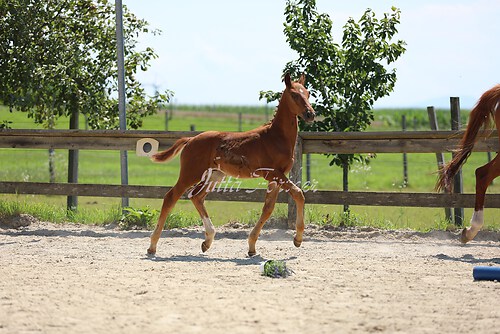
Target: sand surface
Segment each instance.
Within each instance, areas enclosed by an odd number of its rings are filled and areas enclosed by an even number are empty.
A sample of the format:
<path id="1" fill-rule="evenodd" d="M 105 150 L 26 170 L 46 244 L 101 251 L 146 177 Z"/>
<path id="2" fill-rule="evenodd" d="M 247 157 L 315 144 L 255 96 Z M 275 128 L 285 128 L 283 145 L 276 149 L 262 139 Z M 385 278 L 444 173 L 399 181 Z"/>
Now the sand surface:
<path id="1" fill-rule="evenodd" d="M 149 231 L 122 231 L 112 228 L 34 222 L 28 226 L 16 229 L 0 227 L 0 333 L 362 333 L 370 332 L 435 333 L 500 333 L 500 283 L 489 281 L 473 281 L 472 267 L 482 265 L 500 266 L 500 234 L 481 233 L 482 238 L 465 246 L 460 245 L 455 234 L 450 232 L 436 232 L 425 234 L 406 231 L 380 231 L 372 229 L 325 229 L 314 226 L 307 227 L 301 249 L 293 246 L 293 231 L 274 229 L 264 230 L 257 244 L 258 256 L 251 258 L 246 257 L 248 228 L 220 227 L 214 244 L 206 254 L 201 254 L 200 247 L 204 235 L 201 228 L 178 229 L 163 232 L 155 259 L 145 256 L 149 241 Z M 295 273 L 290 277 L 279 280 L 260 275 L 259 263 L 268 259 L 284 260 Z"/>

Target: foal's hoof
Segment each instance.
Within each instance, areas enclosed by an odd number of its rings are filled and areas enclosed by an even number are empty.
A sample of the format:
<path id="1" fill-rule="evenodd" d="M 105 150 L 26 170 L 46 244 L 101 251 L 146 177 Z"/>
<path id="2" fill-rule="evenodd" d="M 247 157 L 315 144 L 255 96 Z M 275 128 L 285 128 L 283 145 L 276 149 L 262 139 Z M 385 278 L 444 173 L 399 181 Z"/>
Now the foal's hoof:
<path id="1" fill-rule="evenodd" d="M 256 251 L 249 251 L 248 254 L 249 257 L 252 257 L 256 255 L 257 254 Z"/>
<path id="2" fill-rule="evenodd" d="M 293 242 L 296 247 L 300 247 L 302 242 L 302 240 L 298 240 L 295 236 Z"/>
<path id="3" fill-rule="evenodd" d="M 203 253 L 205 253 L 210 247 L 210 245 L 206 245 L 208 244 L 204 241 L 203 240 L 201 247 Z"/>
<path id="4" fill-rule="evenodd" d="M 147 256 L 151 257 L 155 256 L 156 250 L 152 250 L 150 247 L 147 251 Z"/>
<path id="5" fill-rule="evenodd" d="M 467 236 L 467 228 L 464 228 L 462 231 L 460 238 L 460 242 L 463 244 L 465 244 L 469 241 L 470 241 L 468 237 Z"/>

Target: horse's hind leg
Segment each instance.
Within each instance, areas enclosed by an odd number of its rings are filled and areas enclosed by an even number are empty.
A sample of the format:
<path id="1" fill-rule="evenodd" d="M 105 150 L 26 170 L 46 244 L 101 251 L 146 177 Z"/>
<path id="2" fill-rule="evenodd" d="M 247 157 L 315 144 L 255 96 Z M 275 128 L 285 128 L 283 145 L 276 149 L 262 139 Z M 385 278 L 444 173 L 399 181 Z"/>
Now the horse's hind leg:
<path id="1" fill-rule="evenodd" d="M 476 169 L 476 192 L 474 212 L 471 219 L 471 226 L 463 230 L 460 240 L 462 243 L 466 243 L 474 238 L 482 227 L 484 223 L 484 218 L 483 213 L 485 198 L 485 194 L 488 187 L 494 179 L 500 175 L 500 159 L 498 155 L 495 158 L 485 165 Z"/>
<path id="2" fill-rule="evenodd" d="M 205 231 L 205 240 L 203 241 L 201 246 L 202 252 L 206 252 L 210 248 L 215 236 L 215 229 L 204 205 L 204 199 L 208 193 L 202 189 L 202 192 L 192 197 L 191 196 L 191 200 L 194 205 L 199 213 L 203 223 Z"/>
<path id="3" fill-rule="evenodd" d="M 203 180 L 197 185 L 189 192 L 191 201 L 194 205 L 199 213 L 203 223 L 205 231 L 205 239 L 201 246 L 202 252 L 206 252 L 210 248 L 215 236 L 216 232 L 211 220 L 205 207 L 204 202 L 205 198 L 209 192 L 214 191 L 217 186 L 219 181 L 223 180 L 224 174 L 220 171 L 213 169 L 211 169 L 208 171 L 210 175 L 205 174 L 206 180 Z"/>
<path id="4" fill-rule="evenodd" d="M 269 218 L 273 212 L 280 188 L 275 184 L 270 184 L 266 195 L 265 202 L 260 219 L 259 220 L 251 232 L 248 239 L 249 248 L 248 255 L 252 256 L 256 255 L 256 250 L 255 246 L 256 242 L 265 223 Z"/>
<path id="5" fill-rule="evenodd" d="M 168 215 L 175 205 L 176 203 L 185 191 L 186 187 L 179 184 L 179 181 L 175 186 L 168 191 L 164 197 L 163 203 L 157 224 L 151 236 L 150 245 L 147 251 L 148 255 L 153 255 L 156 253 L 156 249 L 158 241 L 159 240 Z"/>

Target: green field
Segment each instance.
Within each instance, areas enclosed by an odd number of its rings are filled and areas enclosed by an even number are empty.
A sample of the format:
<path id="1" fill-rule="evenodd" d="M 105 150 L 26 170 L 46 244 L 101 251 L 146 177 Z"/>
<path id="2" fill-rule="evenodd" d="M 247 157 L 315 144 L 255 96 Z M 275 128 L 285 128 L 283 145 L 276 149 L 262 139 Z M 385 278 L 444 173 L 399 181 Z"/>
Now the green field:
<path id="1" fill-rule="evenodd" d="M 436 165 L 435 154 L 408 154 L 408 165 L 409 183 L 403 187 L 403 167 L 401 154 L 379 154 L 368 166 L 357 164 L 351 168 L 349 180 L 350 190 L 371 191 L 432 192 L 434 187 Z M 167 118 L 164 112 L 144 120 L 143 130 L 165 130 L 167 121 L 169 131 L 187 131 L 193 124 L 198 131 L 211 130 L 237 131 L 239 127 L 237 111 L 242 113 L 241 129 L 247 130 L 264 123 L 274 113 L 269 108 L 190 106 L 178 106 Z M 419 230 L 446 228 L 443 209 L 352 206 L 353 222 L 357 224 L 391 228 L 409 228 Z M 48 154 L 46 150 L 0 149 L 0 181 L 19 181 L 48 182 Z M 119 152 L 80 150 L 79 183 L 120 184 Z M 178 158 L 167 164 L 153 164 L 148 159 L 137 157 L 131 152 L 129 156 L 129 183 L 136 185 L 174 185 L 178 174 L 179 162 Z M 207 208 L 215 224 L 219 225 L 232 221 L 254 223 L 258 218 L 262 203 L 207 202 Z M 409 109 L 405 110 L 376 110 L 374 126 L 369 130 L 400 130 L 401 115 L 407 115 L 408 129 L 427 130 L 426 120 L 427 114 L 425 110 Z M 342 186 L 342 172 L 340 168 L 328 166 L 329 159 L 322 155 L 311 155 L 311 178 L 318 189 L 340 190 Z M 50 211 L 60 211 L 59 217 L 65 215 L 66 198 L 61 196 L 0 195 L 0 201 L 7 203 L 43 203 L 50 206 Z M 341 218 L 342 207 L 329 205 L 306 205 L 307 222 L 338 224 Z M 80 212 L 116 212 L 122 200 L 115 198 L 79 197 Z M 474 169 L 487 162 L 487 153 L 473 153 L 463 171 L 465 192 L 474 192 Z M 9 113 L 8 108 L 0 108 L 0 120 L 12 120 L 11 128 L 43 128 L 33 124 L 32 120 L 27 118 L 25 113 L 17 112 Z M 56 150 L 56 170 L 57 182 L 65 182 L 67 178 L 67 150 Z M 189 201 L 180 201 L 174 212 L 183 219 L 190 222 L 198 221 L 197 212 Z M 159 209 L 162 201 L 147 199 L 131 199 L 131 207 Z M 499 209 L 489 209 L 485 211 L 487 228 L 498 229 L 500 222 L 493 219 L 500 214 Z M 243 180 L 242 187 L 264 186 L 260 180 Z M 441 128 L 446 128 L 446 111 L 439 111 L 438 116 Z M 277 205 L 275 216 L 286 216 L 286 205 Z M 67 128 L 68 119 L 59 119 L 56 128 Z M 499 186 L 495 183 L 488 191 L 497 194 Z M 102 214 L 97 220 L 109 221 L 109 214 Z M 466 210 L 466 221 L 471 216 L 471 210 Z M 83 118 L 80 124 L 86 124 Z"/>

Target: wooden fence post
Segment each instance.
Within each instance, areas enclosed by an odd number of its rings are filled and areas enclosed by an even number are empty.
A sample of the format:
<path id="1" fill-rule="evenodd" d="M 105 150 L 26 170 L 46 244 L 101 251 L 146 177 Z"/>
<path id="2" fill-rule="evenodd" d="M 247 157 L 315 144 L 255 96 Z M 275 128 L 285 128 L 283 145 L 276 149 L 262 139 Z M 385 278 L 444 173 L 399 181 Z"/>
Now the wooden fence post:
<path id="1" fill-rule="evenodd" d="M 431 130 L 436 131 L 438 131 L 439 127 L 437 120 L 436 114 L 433 106 L 428 106 L 427 109 L 430 126 Z M 438 169 L 440 169 L 444 166 L 445 162 L 444 154 L 442 152 L 440 153 L 436 153 L 436 157 L 437 161 Z M 450 222 L 453 222 L 453 217 L 451 208 L 445 208 L 445 215 L 446 219 Z"/>
<path id="2" fill-rule="evenodd" d="M 306 155 L 306 180 L 307 182 L 311 182 L 311 155 L 312 154 L 308 153 Z"/>
<path id="3" fill-rule="evenodd" d="M 408 179 L 408 163 L 407 154 L 405 151 L 403 154 L 403 188 L 406 188 L 408 185 L 409 180 Z M 406 115 L 402 115 L 402 131 L 406 131 Z"/>
<path id="4" fill-rule="evenodd" d="M 451 124 L 452 130 L 460 130 L 461 125 L 460 114 L 460 104 L 459 97 L 450 97 Z M 463 193 L 463 182 L 462 171 L 461 168 L 454 178 L 454 193 Z M 463 224 L 464 212 L 464 208 L 454 208 L 454 221 L 456 226 L 462 226 Z"/>
<path id="5" fill-rule="evenodd" d="M 298 134 L 297 138 L 294 157 L 294 162 L 289 174 L 289 179 L 294 183 L 301 189 L 302 183 L 302 157 L 303 147 L 302 138 Z M 289 194 L 288 199 L 288 219 L 287 224 L 289 229 L 295 229 L 297 214 L 297 208 L 295 202 Z"/>
<path id="6" fill-rule="evenodd" d="M 348 192 L 349 190 L 349 166 L 345 161 L 342 166 L 343 180 L 342 178 L 343 184 L 343 190 L 344 192 Z M 349 204 L 345 203 L 344 205 L 343 203 L 343 211 L 344 213 L 348 213 L 350 212 L 350 208 Z"/>

